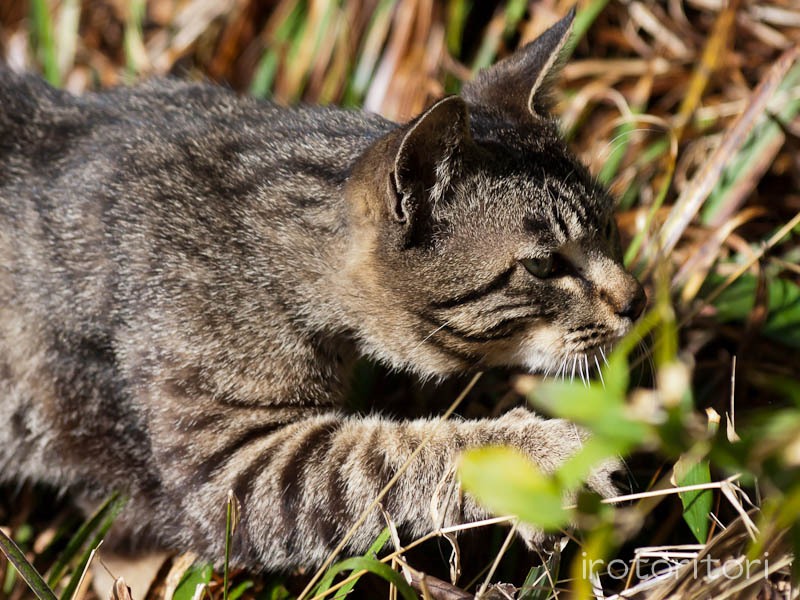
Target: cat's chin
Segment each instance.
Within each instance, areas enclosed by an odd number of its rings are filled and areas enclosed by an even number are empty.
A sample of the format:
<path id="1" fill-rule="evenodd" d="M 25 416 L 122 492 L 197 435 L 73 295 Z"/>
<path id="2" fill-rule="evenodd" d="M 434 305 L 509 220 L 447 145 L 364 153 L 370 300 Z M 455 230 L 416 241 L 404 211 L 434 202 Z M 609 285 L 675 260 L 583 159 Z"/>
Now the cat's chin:
<path id="1" fill-rule="evenodd" d="M 543 373 L 556 367 L 561 360 L 560 355 L 562 336 L 555 326 L 545 325 L 528 332 L 511 356 L 507 359 L 509 365 L 521 367 L 532 373 Z"/>

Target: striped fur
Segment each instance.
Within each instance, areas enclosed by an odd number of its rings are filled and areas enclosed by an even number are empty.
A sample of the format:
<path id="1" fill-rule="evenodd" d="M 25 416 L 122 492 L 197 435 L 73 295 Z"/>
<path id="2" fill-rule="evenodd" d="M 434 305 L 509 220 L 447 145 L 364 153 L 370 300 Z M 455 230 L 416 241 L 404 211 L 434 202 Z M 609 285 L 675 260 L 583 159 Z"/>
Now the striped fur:
<path id="1" fill-rule="evenodd" d="M 397 125 L 377 116 L 331 108 L 282 108 L 200 84 L 160 81 L 76 98 L 37 79 L 0 70 L 0 409 L 0 477 L 41 480 L 70 490 L 89 505 L 117 488 L 133 498 L 118 528 L 145 547 L 192 548 L 211 559 L 222 556 L 225 493 L 232 488 L 243 503 L 243 516 L 234 547 L 238 563 L 272 569 L 319 563 L 425 436 L 433 422 L 348 415 L 342 401 L 354 360 L 362 354 L 429 378 L 499 365 L 554 369 L 571 357 L 588 358 L 629 330 L 642 289 L 620 264 L 610 199 L 565 147 L 552 120 L 542 112 L 545 79 L 568 30 L 569 18 L 515 56 L 465 88 L 463 96 L 443 99 L 409 124 Z M 384 501 L 405 536 L 431 529 L 430 503 L 462 449 L 489 444 L 511 444 L 551 471 L 579 446 L 582 433 L 568 423 L 544 420 L 518 409 L 497 420 L 446 422 Z M 487 513 L 467 495 L 442 508 L 447 525 L 485 517 Z M 535 278 L 519 260 L 559 254 L 559 276 Z M 347 547 L 361 553 L 383 524 L 376 511 Z M 599 493 L 612 493 L 607 466 L 589 482 Z M 542 536 L 528 531 L 531 544 Z M 492 103 L 503 90 L 502 106 Z"/>

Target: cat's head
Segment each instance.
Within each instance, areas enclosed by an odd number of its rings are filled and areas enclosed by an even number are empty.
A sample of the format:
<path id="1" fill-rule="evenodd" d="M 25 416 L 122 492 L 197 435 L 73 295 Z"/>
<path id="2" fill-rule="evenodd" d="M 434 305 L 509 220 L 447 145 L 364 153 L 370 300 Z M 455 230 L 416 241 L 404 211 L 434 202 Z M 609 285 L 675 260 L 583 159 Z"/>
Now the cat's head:
<path id="1" fill-rule="evenodd" d="M 547 113 L 547 91 L 574 17 L 573 11 L 536 40 L 484 72 L 464 87 L 462 95 L 443 98 L 419 116 L 373 144 L 357 164 L 348 187 L 351 239 L 347 263 L 341 274 L 360 318 L 355 330 L 363 349 L 391 364 L 431 376 L 491 366 L 520 366 L 539 371 L 595 364 L 595 359 L 630 329 L 646 300 L 639 282 L 622 267 L 612 199 L 564 145 L 553 119 Z"/>

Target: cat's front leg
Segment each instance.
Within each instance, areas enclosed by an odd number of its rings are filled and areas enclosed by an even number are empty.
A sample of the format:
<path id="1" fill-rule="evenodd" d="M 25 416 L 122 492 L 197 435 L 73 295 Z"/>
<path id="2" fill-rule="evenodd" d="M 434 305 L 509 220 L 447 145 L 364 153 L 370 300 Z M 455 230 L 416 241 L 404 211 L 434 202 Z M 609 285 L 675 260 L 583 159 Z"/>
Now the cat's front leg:
<path id="1" fill-rule="evenodd" d="M 234 553 L 238 563 L 273 569 L 319 565 L 424 440 L 431 439 L 402 473 L 381 504 L 402 532 L 414 538 L 442 526 L 484 519 L 491 515 L 468 495 L 453 494 L 439 508 L 440 523 L 433 523 L 432 498 L 440 502 L 458 456 L 464 449 L 489 445 L 509 445 L 522 451 L 547 473 L 555 469 L 579 448 L 586 434 L 568 422 L 541 418 L 521 408 L 496 419 L 437 422 L 437 418 L 397 422 L 377 416 L 349 417 L 331 411 L 283 425 L 252 421 L 248 427 L 219 426 L 208 441 L 195 444 L 195 450 L 176 460 L 174 453 L 164 468 L 166 477 L 172 480 L 173 498 L 183 498 L 184 527 L 191 532 L 191 543 L 210 558 L 221 556 L 224 524 L 224 506 L 227 490 L 232 489 L 241 503 L 241 519 L 234 541 Z M 344 549 L 346 554 L 362 553 L 386 524 L 381 512 L 375 507 Z M 608 471 L 598 471 L 589 485 L 604 495 L 614 493 Z M 527 542 L 538 542 L 542 536 L 528 529 Z"/>

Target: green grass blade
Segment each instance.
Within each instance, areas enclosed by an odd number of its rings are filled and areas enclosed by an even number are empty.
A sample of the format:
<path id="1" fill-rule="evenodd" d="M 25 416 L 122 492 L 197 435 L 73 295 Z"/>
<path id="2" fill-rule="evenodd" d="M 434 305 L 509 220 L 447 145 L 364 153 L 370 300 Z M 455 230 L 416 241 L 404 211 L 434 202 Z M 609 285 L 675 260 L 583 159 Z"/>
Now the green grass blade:
<path id="1" fill-rule="evenodd" d="M 376 68 L 381 56 L 381 51 L 388 35 L 397 0 L 381 0 L 371 17 L 357 63 L 346 89 L 343 100 L 344 106 L 354 106 L 362 104 Z"/>
<path id="2" fill-rule="evenodd" d="M 568 60 L 571 56 L 576 45 L 588 31 L 592 24 L 608 3 L 608 0 L 594 0 L 578 12 L 573 23 L 572 32 L 569 40 L 562 51 L 560 58 L 563 61 Z"/>
<path id="3" fill-rule="evenodd" d="M 285 582 L 282 578 L 278 577 L 265 583 L 265 586 L 261 593 L 257 596 L 258 600 L 289 600 L 292 596 L 285 586 Z"/>
<path id="4" fill-rule="evenodd" d="M 390 537 L 390 531 L 387 526 L 379 535 L 367 551 L 363 556 L 365 558 L 374 558 L 376 554 L 380 552 Z M 334 570 L 332 566 L 322 578 L 314 591 L 314 595 L 318 595 L 327 591 L 331 586 L 335 577 L 340 571 Z M 342 587 L 337 593 L 337 596 L 346 596 L 359 580 L 355 579 Z M 355 569 L 351 574 L 355 574 Z"/>
<path id="5" fill-rule="evenodd" d="M 192 600 L 197 586 L 203 584 L 207 585 L 211 580 L 213 569 L 211 563 L 194 566 L 187 570 L 173 595 L 173 600 Z"/>
<path id="6" fill-rule="evenodd" d="M 502 31 L 493 28 L 490 21 L 490 25 L 484 34 L 472 65 L 471 69 L 475 74 L 481 69 L 489 67 L 494 60 L 498 48 L 502 37 Z"/>
<path id="7" fill-rule="evenodd" d="M 783 145 L 785 136 L 779 124 L 772 119 L 768 119 L 754 128 L 749 137 L 725 170 L 717 186 L 711 193 L 702 208 L 701 219 L 704 224 L 717 226 L 726 220 L 744 200 L 752 186 L 745 188 L 744 193 L 738 189 L 742 182 L 756 182 L 773 161 L 775 156 Z M 787 102 L 774 116 L 783 123 L 791 124 L 800 112 L 800 99 L 796 98 Z M 778 88 L 777 93 L 791 94 L 800 81 L 800 64 L 796 64 L 786 75 Z"/>
<path id="8" fill-rule="evenodd" d="M 387 526 L 382 532 L 364 555 L 365 558 L 374 558 L 382 549 L 390 537 L 390 531 Z M 354 579 L 354 580 L 346 584 L 337 592 L 337 596 L 342 597 L 346 597 L 354 587 L 358 581 L 358 579 Z M 354 570 L 351 575 L 355 573 Z"/>
<path id="9" fill-rule="evenodd" d="M 47 582 L 51 587 L 55 587 L 61 578 L 68 565 L 73 559 L 89 537 L 100 525 L 107 516 L 112 506 L 119 497 L 118 493 L 114 492 L 77 531 L 72 537 L 64 550 L 59 556 L 49 571 Z"/>
<path id="10" fill-rule="evenodd" d="M 446 12 L 446 41 L 448 50 L 453 56 L 457 57 L 461 54 L 463 33 L 467 17 L 471 8 L 471 3 L 467 0 L 448 0 Z"/>
<path id="11" fill-rule="evenodd" d="M 299 26 L 304 15 L 304 3 L 297 1 L 290 12 L 277 28 L 271 45 L 265 52 L 259 62 L 251 82 L 249 91 L 251 95 L 261 98 L 266 97 L 270 94 L 275 77 L 278 71 L 280 59 L 280 49 L 292 35 Z"/>
<path id="12" fill-rule="evenodd" d="M 774 276 L 768 274 L 766 280 L 766 317 L 761 325 L 761 335 L 791 347 L 800 348 L 800 286 L 792 280 Z M 717 312 L 716 319 L 723 323 L 736 322 L 746 324 L 755 306 L 758 284 L 758 278 L 748 273 L 743 275 L 718 296 L 713 302 Z M 716 283 L 723 279 L 719 276 L 712 276 L 709 282 Z"/>
<path id="13" fill-rule="evenodd" d="M 552 586 L 558 579 L 560 565 L 561 553 L 557 551 L 551 554 L 545 564 L 531 568 L 519 592 L 518 600 L 546 600 L 551 597 L 555 592 Z"/>
<path id="14" fill-rule="evenodd" d="M 33 24 L 34 41 L 33 45 L 41 62 L 45 79 L 54 86 L 58 87 L 62 83 L 56 54 L 52 22 L 46 0 L 31 0 L 31 16 Z"/>
<path id="15" fill-rule="evenodd" d="M 126 66 L 129 75 L 133 76 L 139 73 L 145 65 L 147 58 L 143 37 L 143 33 L 142 24 L 146 16 L 146 4 L 145 0 L 131 0 L 129 6 L 129 14 L 125 24 L 123 44 Z"/>
<path id="16" fill-rule="evenodd" d="M 26 558 L 24 554 L 14 542 L 0 530 L 0 549 L 37 597 L 41 600 L 57 600 L 55 595 L 41 576 Z"/>
<path id="17" fill-rule="evenodd" d="M 326 573 L 326 579 L 329 575 L 332 580 L 338 574 L 345 570 L 358 571 L 367 571 L 379 576 L 388 582 L 395 585 L 400 595 L 406 600 L 418 600 L 417 596 L 413 590 L 401 575 L 386 564 L 382 563 L 374 558 L 360 557 L 354 557 L 335 564 L 330 567 Z"/>
<path id="18" fill-rule="evenodd" d="M 675 161 L 668 158 L 669 162 L 663 181 L 656 198 L 648 212 L 645 223 L 643 228 L 639 230 L 626 250 L 624 257 L 624 263 L 626 267 L 631 267 L 634 260 L 638 254 L 644 241 L 646 234 L 650 231 L 650 227 L 655 217 L 663 203 L 671 186 L 675 168 Z"/>
<path id="19" fill-rule="evenodd" d="M 0 599 L 5 600 L 12 592 L 16 583 L 18 575 L 18 571 L 5 560 L 4 579 L 3 577 L 2 588 L 0 591 Z"/>
<path id="20" fill-rule="evenodd" d="M 505 10 L 505 17 L 506 21 L 504 34 L 506 37 L 511 35 L 514 31 L 527 10 L 528 0 L 509 0 L 506 5 Z"/>
<path id="21" fill-rule="evenodd" d="M 608 158 L 603 165 L 598 175 L 598 180 L 604 185 L 608 185 L 616 174 L 629 145 L 629 140 L 635 128 L 634 123 L 624 123 L 614 130 L 614 135 L 611 142 L 612 146 L 612 150 Z"/>
<path id="22" fill-rule="evenodd" d="M 89 561 L 92 554 L 102 541 L 116 518 L 127 502 L 127 497 L 116 498 L 110 505 L 108 509 L 105 513 L 106 517 L 92 541 L 84 551 L 74 569 L 67 585 L 62 592 L 59 600 L 71 600 L 81 580 L 84 571 Z"/>
<path id="23" fill-rule="evenodd" d="M 225 544 L 224 570 L 223 577 L 223 599 L 228 600 L 229 572 L 229 566 L 231 542 L 232 536 L 237 526 L 239 517 L 239 502 L 234 493 L 233 490 L 229 490 L 227 500 L 226 521 Z"/>
<path id="24" fill-rule="evenodd" d="M 247 589 L 249 589 L 255 585 L 252 580 L 247 580 L 242 582 L 232 589 L 228 595 L 228 600 L 238 600 Z"/>

